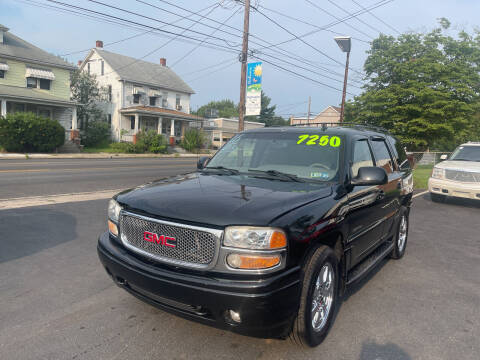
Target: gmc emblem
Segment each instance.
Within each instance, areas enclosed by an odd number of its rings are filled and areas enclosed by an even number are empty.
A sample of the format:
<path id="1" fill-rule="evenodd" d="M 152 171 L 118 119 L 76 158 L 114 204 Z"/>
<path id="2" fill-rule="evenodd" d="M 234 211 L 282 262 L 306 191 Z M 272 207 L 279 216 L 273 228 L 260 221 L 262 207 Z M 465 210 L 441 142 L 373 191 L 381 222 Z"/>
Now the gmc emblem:
<path id="1" fill-rule="evenodd" d="M 176 247 L 177 241 L 175 238 L 166 236 L 164 235 L 160 235 L 151 232 L 145 231 L 144 234 L 144 240 L 148 242 L 154 243 L 165 246 L 169 247 L 174 248 Z"/>

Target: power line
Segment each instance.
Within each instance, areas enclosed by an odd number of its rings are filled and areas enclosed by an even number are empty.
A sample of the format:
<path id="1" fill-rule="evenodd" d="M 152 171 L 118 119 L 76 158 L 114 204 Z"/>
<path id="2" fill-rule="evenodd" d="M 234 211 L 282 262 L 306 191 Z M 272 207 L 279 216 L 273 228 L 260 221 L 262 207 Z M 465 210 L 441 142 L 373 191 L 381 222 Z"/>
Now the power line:
<path id="1" fill-rule="evenodd" d="M 312 35 L 329 28 L 344 22 L 350 19 L 358 16 L 370 10 L 383 6 L 393 1 L 394 0 L 381 0 L 374 4 L 367 9 L 362 11 L 357 12 L 352 14 L 352 16 L 348 16 L 337 21 L 332 22 L 315 30 L 313 30 L 298 36 L 298 37 L 303 38 Z M 287 40 L 277 43 L 272 46 L 277 46 L 282 45 L 296 40 L 298 38 L 294 37 Z M 271 47 L 271 46 L 263 48 L 262 49 Z"/>
<path id="2" fill-rule="evenodd" d="M 219 68 L 215 68 L 215 71 L 216 73 L 225 69 L 237 63 L 237 59 L 231 61 L 227 64 Z M 212 74 L 208 73 L 207 74 L 203 74 L 195 78 L 188 80 L 185 81 L 187 82 L 192 82 L 205 77 Z M 212 68 L 216 65 L 212 65 L 211 68 Z"/>
<path id="3" fill-rule="evenodd" d="M 109 46 L 130 40 L 137 37 L 148 34 L 153 32 L 153 30 L 149 30 L 145 32 L 144 32 L 131 36 L 115 41 L 109 43 L 105 43 L 103 47 Z M 91 50 L 91 48 L 90 48 L 82 50 L 76 51 L 61 55 L 59 56 L 69 56 L 75 54 L 86 52 Z M 198 11 L 197 14 L 201 12 L 217 5 L 215 2 L 214 4 L 213 4 Z M 180 18 L 171 23 L 175 23 L 191 16 L 192 15 L 187 15 Z"/>
<path id="4" fill-rule="evenodd" d="M 377 16 L 369 10 L 368 10 L 362 5 L 356 1 L 354 0 L 350 0 L 363 10 L 365 10 L 373 17 L 394 31 L 398 34 L 402 33 L 401 32 Z"/>
<path id="5" fill-rule="evenodd" d="M 279 27 L 291 35 L 295 37 L 295 38 L 314 50 L 331 60 L 338 64 L 342 65 L 341 62 L 335 59 L 329 55 L 307 42 L 298 36 L 270 17 L 257 9 L 257 12 Z"/>
<path id="6" fill-rule="evenodd" d="M 319 26 L 315 24 L 313 24 L 304 20 L 296 18 L 278 11 L 274 9 L 268 8 L 263 5 L 259 6 L 266 10 L 270 11 L 286 18 L 299 22 L 303 24 L 309 25 L 322 31 L 326 31 L 337 35 L 344 35 L 344 34 L 331 30 L 322 28 Z M 352 39 L 364 43 L 369 44 L 370 42 L 360 38 L 352 37 Z"/>
<path id="7" fill-rule="evenodd" d="M 203 42 L 207 40 L 207 38 L 204 38 L 204 40 L 195 46 L 181 57 L 178 59 L 171 65 L 169 66 L 172 68 L 192 53 L 199 47 L 203 44 Z M 227 22 L 235 15 L 239 12 L 236 10 L 227 18 L 226 18 L 222 24 L 210 33 L 210 35 L 212 35 L 222 27 Z"/>
<path id="8" fill-rule="evenodd" d="M 268 48 L 275 52 L 305 64 L 338 76 L 343 78 L 343 74 L 337 73 L 329 69 L 316 65 L 307 59 L 300 57 L 296 54 L 278 47 L 262 38 L 250 33 L 249 36 L 260 39 L 261 41 L 270 45 Z M 140 0 L 136 0 L 136 1 L 152 7 L 157 9 L 163 11 L 167 12 L 171 14 L 175 14 L 174 12 L 170 11 L 144 1 Z M 187 9 L 165 0 L 156 0 L 162 2 L 184 11 L 191 11 Z M 244 32 L 236 27 L 231 26 L 227 24 L 223 24 L 227 27 L 235 30 L 240 32 Z M 218 24 L 222 25 L 223 23 L 214 19 L 206 18 L 206 19 Z M 220 30 L 221 32 L 226 33 L 233 36 L 240 36 L 224 30 Z M 250 39 L 251 43 L 262 46 L 264 45 Z M 213 26 L 201 23 L 202 25 L 214 29 L 218 29 Z M 271 56 L 270 54 L 263 52 L 264 55 Z M 254 52 L 259 50 L 253 49 Z M 274 47 L 279 49 L 273 49 Z"/>
<path id="9" fill-rule="evenodd" d="M 340 18 L 321 7 L 314 3 L 309 0 L 305 0 L 306 2 L 325 13 L 330 16 L 334 18 L 339 21 L 341 19 Z M 370 35 L 361 30 L 346 22 L 343 23 L 352 29 L 366 36 L 371 39 L 373 39 L 374 38 Z M 351 15 L 353 14 L 349 14 L 347 15 Z"/>
<path id="10" fill-rule="evenodd" d="M 234 60 L 235 62 L 237 61 L 237 57 L 233 58 L 231 58 L 223 60 L 221 62 L 214 64 L 209 65 L 206 67 L 196 70 L 192 71 L 188 73 L 185 73 L 181 75 L 182 77 L 196 73 L 198 73 L 206 70 L 210 70 L 216 66 L 223 65 L 224 63 L 231 62 Z"/>

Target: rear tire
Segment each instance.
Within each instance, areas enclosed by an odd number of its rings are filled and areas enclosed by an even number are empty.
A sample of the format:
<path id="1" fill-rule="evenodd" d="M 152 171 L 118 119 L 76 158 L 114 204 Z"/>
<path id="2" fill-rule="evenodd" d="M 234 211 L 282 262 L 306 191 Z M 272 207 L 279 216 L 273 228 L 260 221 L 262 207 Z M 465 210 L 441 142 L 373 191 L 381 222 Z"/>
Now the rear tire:
<path id="1" fill-rule="evenodd" d="M 445 201 L 446 197 L 446 195 L 438 194 L 434 193 L 430 193 L 431 199 L 434 202 L 439 203 L 443 203 Z"/>
<path id="2" fill-rule="evenodd" d="M 338 303 L 338 290 L 340 282 L 338 267 L 338 261 L 332 249 L 326 246 L 320 246 L 313 253 L 302 269 L 303 281 L 299 311 L 293 325 L 293 329 L 290 335 L 291 339 L 296 343 L 300 345 L 313 347 L 318 345 L 324 340 L 328 333 L 333 322 Z"/>

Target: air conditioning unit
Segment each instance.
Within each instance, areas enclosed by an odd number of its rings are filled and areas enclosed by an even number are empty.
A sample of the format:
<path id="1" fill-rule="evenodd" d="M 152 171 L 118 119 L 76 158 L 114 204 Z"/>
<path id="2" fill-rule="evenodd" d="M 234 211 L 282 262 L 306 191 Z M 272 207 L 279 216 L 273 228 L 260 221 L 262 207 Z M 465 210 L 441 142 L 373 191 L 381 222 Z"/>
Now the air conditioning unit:
<path id="1" fill-rule="evenodd" d="M 182 106 L 179 104 L 176 105 L 176 110 L 180 111 L 181 109 L 182 111 Z"/>

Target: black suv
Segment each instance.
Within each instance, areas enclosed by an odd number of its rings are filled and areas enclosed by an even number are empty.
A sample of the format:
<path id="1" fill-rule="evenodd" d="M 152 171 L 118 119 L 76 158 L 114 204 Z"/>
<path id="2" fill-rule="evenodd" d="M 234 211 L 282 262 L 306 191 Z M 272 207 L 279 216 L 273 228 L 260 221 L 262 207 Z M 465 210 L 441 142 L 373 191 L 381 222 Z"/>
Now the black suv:
<path id="1" fill-rule="evenodd" d="M 197 172 L 159 180 L 118 194 L 110 202 L 108 212 L 108 232 L 99 237 L 98 254 L 107 272 L 119 286 L 146 302 L 190 319 L 248 335 L 266 337 L 284 337 L 290 335 L 304 344 L 316 346 L 325 338 L 345 288 L 366 273 L 385 257 L 402 258 L 406 248 L 409 213 L 412 195 L 412 174 L 404 149 L 396 139 L 383 131 L 365 127 L 345 125 L 319 128 L 309 127 L 267 128 L 243 132 L 233 138 L 211 158 L 200 158 Z"/>

